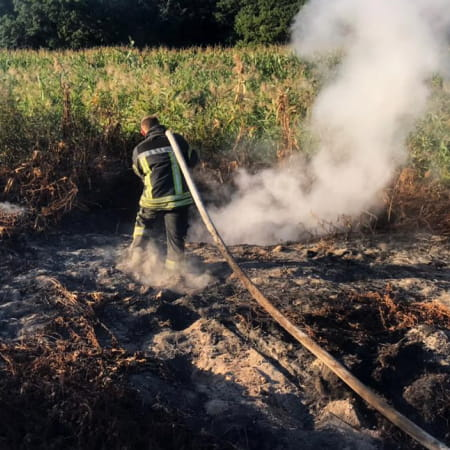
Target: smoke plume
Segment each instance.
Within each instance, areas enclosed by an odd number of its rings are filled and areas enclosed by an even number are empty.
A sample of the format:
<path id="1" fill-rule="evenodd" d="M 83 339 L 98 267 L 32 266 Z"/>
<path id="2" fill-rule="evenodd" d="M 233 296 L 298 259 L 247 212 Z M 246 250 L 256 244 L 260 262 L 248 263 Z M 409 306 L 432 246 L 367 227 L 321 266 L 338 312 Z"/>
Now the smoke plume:
<path id="1" fill-rule="evenodd" d="M 118 259 L 117 266 L 122 271 L 127 273 L 144 286 L 148 286 L 164 288 L 170 287 L 175 289 L 179 292 L 188 291 L 194 289 L 202 289 L 211 282 L 212 276 L 208 273 L 193 259 L 187 259 L 182 266 L 176 270 L 168 271 L 165 267 L 165 260 L 164 253 L 157 242 L 149 242 L 144 249 L 138 248 L 131 249 L 126 249 Z"/>
<path id="2" fill-rule="evenodd" d="M 395 171 L 406 159 L 405 139 L 414 127 L 415 122 L 425 111 L 429 94 L 429 78 L 437 72 L 449 74 L 445 56 L 450 20 L 450 3 L 446 0 L 312 0 L 302 8 L 296 17 L 292 29 L 292 46 L 299 58 L 310 59 L 332 52 L 340 52 L 340 62 L 319 92 L 312 110 L 309 127 L 319 145 L 314 157 L 307 164 L 298 156 L 282 167 L 268 169 L 253 175 L 241 171 L 237 176 L 238 191 L 226 207 L 210 212 L 227 243 L 242 243 L 267 244 L 288 240 L 298 240 L 305 233 L 324 233 L 324 224 L 338 226 L 343 216 L 354 218 L 376 205 L 382 190 L 391 180 Z"/>
<path id="3" fill-rule="evenodd" d="M 13 204 L 9 202 L 0 202 L 0 212 L 1 214 L 10 215 L 20 215 L 25 213 L 26 211 L 27 210 L 23 207 Z"/>

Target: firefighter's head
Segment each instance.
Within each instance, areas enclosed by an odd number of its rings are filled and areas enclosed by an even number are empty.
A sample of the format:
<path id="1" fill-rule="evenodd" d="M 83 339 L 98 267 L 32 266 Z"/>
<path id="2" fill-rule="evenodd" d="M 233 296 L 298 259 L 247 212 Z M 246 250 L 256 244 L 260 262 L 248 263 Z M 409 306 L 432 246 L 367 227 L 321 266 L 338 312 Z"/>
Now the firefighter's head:
<path id="1" fill-rule="evenodd" d="M 155 126 L 160 124 L 158 118 L 155 116 L 145 116 L 141 121 L 141 134 L 145 136 L 151 128 Z"/>

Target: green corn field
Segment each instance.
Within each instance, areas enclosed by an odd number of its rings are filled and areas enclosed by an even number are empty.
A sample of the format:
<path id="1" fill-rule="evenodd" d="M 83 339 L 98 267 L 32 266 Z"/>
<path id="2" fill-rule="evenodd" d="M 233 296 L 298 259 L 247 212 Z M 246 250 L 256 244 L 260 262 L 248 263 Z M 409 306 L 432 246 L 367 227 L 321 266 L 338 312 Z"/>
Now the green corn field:
<path id="1" fill-rule="evenodd" d="M 100 48 L 81 51 L 0 51 L 0 156 L 2 164 L 13 168 L 38 151 L 52 158 L 59 152 L 69 165 L 81 170 L 96 158 L 115 158 L 127 164 L 131 146 L 139 139 L 138 124 L 141 117 L 148 114 L 157 114 L 171 129 L 183 133 L 201 153 L 202 159 L 212 166 L 232 163 L 239 166 L 270 163 L 290 152 L 311 152 L 308 134 L 304 125 L 321 82 L 320 70 L 314 64 L 297 59 L 287 47 L 274 46 L 247 48 L 191 48 L 182 50 L 118 48 Z M 450 180 L 450 156 L 448 145 L 450 106 L 449 88 L 438 78 L 432 81 L 433 93 L 430 113 L 418 124 L 416 132 L 409 137 L 410 165 L 424 174 L 431 171 L 444 183 Z M 336 58 L 328 58 L 327 65 L 336 64 Z M 258 140 L 258 152 L 251 144 Z"/>

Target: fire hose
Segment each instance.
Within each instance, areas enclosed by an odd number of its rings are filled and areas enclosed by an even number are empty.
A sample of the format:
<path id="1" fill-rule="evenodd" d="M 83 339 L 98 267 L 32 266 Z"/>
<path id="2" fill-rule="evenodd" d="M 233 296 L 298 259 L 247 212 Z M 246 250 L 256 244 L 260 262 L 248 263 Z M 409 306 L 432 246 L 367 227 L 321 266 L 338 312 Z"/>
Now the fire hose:
<path id="1" fill-rule="evenodd" d="M 347 385 L 370 405 L 395 425 L 425 447 L 432 450 L 450 450 L 446 445 L 435 438 L 388 404 L 382 397 L 366 386 L 346 368 L 304 332 L 302 331 L 284 316 L 281 311 L 272 304 L 249 278 L 239 266 L 231 254 L 212 221 L 202 201 L 177 142 L 171 131 L 167 130 L 166 135 L 171 145 L 194 201 L 205 225 L 222 255 L 232 270 L 259 305 L 281 326 L 301 344 L 323 363 Z"/>

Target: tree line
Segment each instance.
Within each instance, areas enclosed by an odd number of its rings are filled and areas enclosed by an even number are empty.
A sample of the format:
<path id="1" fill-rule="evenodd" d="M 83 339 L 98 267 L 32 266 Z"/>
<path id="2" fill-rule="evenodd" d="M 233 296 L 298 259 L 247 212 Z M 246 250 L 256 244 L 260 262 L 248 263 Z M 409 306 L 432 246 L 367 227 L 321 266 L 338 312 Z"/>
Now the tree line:
<path id="1" fill-rule="evenodd" d="M 294 16 L 298 11 L 305 0 L 0 0 L 0 48 L 20 48 L 77 49 L 98 46 L 120 45 L 186 47 L 194 45 L 233 45 L 238 43 L 249 44 L 253 43 L 272 44 L 285 42 L 288 38 L 290 25 Z"/>

